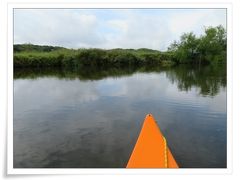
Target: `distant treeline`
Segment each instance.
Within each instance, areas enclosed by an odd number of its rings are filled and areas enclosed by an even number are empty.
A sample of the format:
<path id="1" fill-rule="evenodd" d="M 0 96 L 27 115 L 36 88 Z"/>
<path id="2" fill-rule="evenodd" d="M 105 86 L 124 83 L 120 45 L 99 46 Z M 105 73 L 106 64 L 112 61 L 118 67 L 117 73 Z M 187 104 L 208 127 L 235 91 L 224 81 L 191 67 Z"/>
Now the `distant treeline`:
<path id="1" fill-rule="evenodd" d="M 39 52 L 49 52 L 62 49 L 66 49 L 65 48 L 57 46 L 53 46 L 41 45 L 23 44 L 17 44 L 15 45 L 14 46 L 14 53 L 21 52 L 34 52 L 32 51 Z"/>
<path id="2" fill-rule="evenodd" d="M 144 66 L 154 66 L 158 65 L 165 66 L 169 66 L 174 64 L 189 63 L 196 63 L 200 64 L 205 63 L 221 63 L 226 61 L 226 31 L 221 25 L 216 27 L 210 27 L 205 29 L 205 34 L 198 38 L 192 33 L 186 33 L 182 35 L 179 42 L 176 41 L 172 44 L 170 46 L 166 52 L 143 48 L 139 49 L 113 49 L 109 50 L 99 49 L 69 49 L 61 47 L 35 45 L 29 44 L 18 44 L 14 45 L 14 67 L 48 67 L 52 66 L 77 68 L 86 66 L 97 67 L 101 66 L 106 67 L 111 66 L 115 67 Z"/>

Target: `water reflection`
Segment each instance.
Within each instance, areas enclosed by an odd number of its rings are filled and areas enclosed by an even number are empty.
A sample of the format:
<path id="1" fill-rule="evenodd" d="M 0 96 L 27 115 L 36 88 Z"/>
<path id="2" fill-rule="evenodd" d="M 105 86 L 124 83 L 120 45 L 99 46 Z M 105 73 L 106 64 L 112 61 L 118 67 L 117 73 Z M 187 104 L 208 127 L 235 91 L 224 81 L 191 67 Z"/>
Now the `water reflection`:
<path id="1" fill-rule="evenodd" d="M 178 84 L 178 88 L 181 90 L 187 91 L 193 87 L 194 86 L 199 87 L 200 91 L 200 94 L 205 95 L 209 95 L 213 96 L 217 94 L 220 90 L 221 87 L 226 87 L 226 66 L 221 65 L 217 66 L 204 66 L 202 67 L 190 66 L 183 65 L 176 68 L 170 70 L 166 72 L 168 78 L 174 83 L 176 82 Z"/>
<path id="2" fill-rule="evenodd" d="M 144 116 L 148 113 L 153 113 L 167 139 L 171 149 L 181 167 L 226 167 L 226 74 L 225 67 L 191 67 L 182 66 L 174 68 L 134 69 L 108 69 L 77 71 L 58 69 L 15 70 L 14 79 L 14 167 L 125 167 L 139 132 Z"/>
<path id="3" fill-rule="evenodd" d="M 199 88 L 199 93 L 203 95 L 209 95 L 213 96 L 217 94 L 221 87 L 226 87 L 226 65 L 212 66 L 199 66 L 181 65 L 173 68 L 171 67 L 145 67 L 137 68 L 139 67 L 117 68 L 95 68 L 71 69 L 52 68 L 48 68 L 22 69 L 15 69 L 14 74 L 14 79 L 35 79 L 41 77 L 56 77 L 60 79 L 78 79 L 82 81 L 91 80 L 100 80 L 104 78 L 111 77 L 119 78 L 120 77 L 130 76 L 138 72 L 151 73 L 155 72 L 159 73 L 164 72 L 169 80 L 173 83 L 177 83 L 179 90 L 183 91 L 187 91 L 194 87 Z"/>

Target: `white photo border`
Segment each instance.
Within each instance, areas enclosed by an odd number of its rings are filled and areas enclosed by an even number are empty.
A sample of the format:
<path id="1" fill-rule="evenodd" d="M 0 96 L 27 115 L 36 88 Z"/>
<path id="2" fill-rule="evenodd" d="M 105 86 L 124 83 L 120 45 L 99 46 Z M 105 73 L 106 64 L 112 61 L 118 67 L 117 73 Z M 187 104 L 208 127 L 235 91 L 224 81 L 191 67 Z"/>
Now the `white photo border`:
<path id="1" fill-rule="evenodd" d="M 172 175 L 201 174 L 210 175 L 228 175 L 232 174 L 233 167 L 232 156 L 233 151 L 232 147 L 233 137 L 232 131 L 233 129 L 232 107 L 233 101 L 232 90 L 233 86 L 232 79 L 233 61 L 232 24 L 232 20 L 233 12 L 231 3 L 200 3 L 202 4 L 194 3 L 181 4 L 173 3 L 175 4 L 161 3 L 120 3 L 116 4 L 106 3 L 89 3 L 70 3 L 72 4 L 44 3 L 39 4 L 33 3 L 7 3 L 7 17 L 8 27 L 7 36 L 7 49 L 8 53 L 7 57 L 8 69 L 7 67 L 8 80 L 7 91 L 8 96 L 7 113 L 7 128 L 8 126 L 7 135 L 7 174 L 78 174 L 127 174 L 127 175 L 134 174 L 139 174 Z M 15 8 L 49 8 L 47 9 L 56 8 L 82 8 L 80 9 L 89 8 L 114 8 L 118 9 L 127 8 L 129 9 L 134 8 L 143 8 L 147 9 L 158 8 L 193 8 L 197 9 L 202 8 L 222 8 L 227 9 L 227 168 L 200 168 L 166 169 L 137 169 L 115 168 L 13 168 L 13 14 Z"/>

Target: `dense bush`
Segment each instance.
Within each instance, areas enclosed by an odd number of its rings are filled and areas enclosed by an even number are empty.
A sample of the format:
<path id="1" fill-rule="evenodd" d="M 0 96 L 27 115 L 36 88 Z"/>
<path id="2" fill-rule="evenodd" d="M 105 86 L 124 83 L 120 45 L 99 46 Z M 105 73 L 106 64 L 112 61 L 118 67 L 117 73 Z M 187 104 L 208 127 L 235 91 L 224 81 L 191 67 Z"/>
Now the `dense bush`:
<path id="1" fill-rule="evenodd" d="M 30 51 L 14 52 L 14 67 L 28 67 L 55 66 L 76 67 L 89 66 L 93 67 L 108 66 L 114 66 L 118 67 L 138 65 L 160 65 L 164 60 L 164 64 L 166 64 L 165 62 L 170 60 L 167 55 L 159 51 L 149 50 L 145 50 L 115 49 L 111 50 L 93 49 L 80 49 L 76 50 L 68 49 L 62 49 L 48 52 L 36 51 Z"/>
<path id="2" fill-rule="evenodd" d="M 53 66 L 60 66 L 63 58 L 64 57 L 63 54 L 53 53 L 42 53 L 34 52 L 36 53 L 28 52 L 30 53 L 23 52 L 25 53 L 18 53 L 14 54 L 14 66 L 17 67 L 36 67 Z"/>
<path id="3" fill-rule="evenodd" d="M 225 29 L 221 26 L 216 26 L 218 27 L 211 27 L 205 28 L 205 32 L 202 36 L 198 37 L 191 32 L 192 33 L 185 33 L 180 37 L 180 41 L 179 42 L 175 41 L 170 46 L 168 51 L 172 52 L 174 61 L 178 63 L 196 63 L 200 64 L 205 63 L 222 63 L 226 62 L 226 56 L 227 38 Z"/>

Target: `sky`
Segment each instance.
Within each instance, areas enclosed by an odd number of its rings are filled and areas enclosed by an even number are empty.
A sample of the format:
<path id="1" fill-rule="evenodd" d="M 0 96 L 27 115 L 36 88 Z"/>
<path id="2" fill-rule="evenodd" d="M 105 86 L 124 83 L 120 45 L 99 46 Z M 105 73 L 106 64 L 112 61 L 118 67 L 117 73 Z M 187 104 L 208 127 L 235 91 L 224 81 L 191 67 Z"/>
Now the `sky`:
<path id="1" fill-rule="evenodd" d="M 159 50 L 166 50 L 169 45 L 175 40 L 179 40 L 180 36 L 184 33 L 188 32 L 192 32 L 199 36 L 204 33 L 204 27 L 223 25 L 226 29 L 226 9 L 14 9 L 14 44 L 31 43 L 31 44 L 60 46 L 70 48 L 101 48 L 105 49 L 122 48 L 131 48 L 135 49 L 142 48 L 147 48 Z"/>

